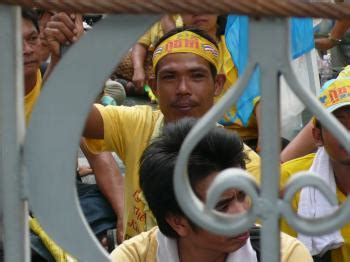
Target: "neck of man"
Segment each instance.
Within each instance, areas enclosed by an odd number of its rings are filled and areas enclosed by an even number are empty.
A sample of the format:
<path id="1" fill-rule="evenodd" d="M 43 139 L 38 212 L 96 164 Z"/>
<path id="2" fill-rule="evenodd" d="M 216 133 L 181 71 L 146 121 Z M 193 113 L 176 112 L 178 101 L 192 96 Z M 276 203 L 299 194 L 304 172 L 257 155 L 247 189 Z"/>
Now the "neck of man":
<path id="1" fill-rule="evenodd" d="M 195 261 L 208 262 L 225 262 L 228 255 L 227 253 L 219 252 L 206 249 L 196 246 L 196 245 L 195 241 L 190 240 L 182 238 L 177 242 L 178 247 L 179 261 L 182 262 L 191 262 Z"/>
<path id="2" fill-rule="evenodd" d="M 35 74 L 34 76 L 34 74 L 30 76 L 25 76 L 24 85 L 25 83 L 25 95 L 28 95 L 34 88 L 36 84 L 37 80 L 37 75 Z"/>
<path id="3" fill-rule="evenodd" d="M 350 175 L 349 177 L 350 171 L 350 164 L 346 165 L 347 164 L 335 163 L 332 161 L 333 170 L 337 187 L 344 195 L 348 195 L 350 192 Z"/>

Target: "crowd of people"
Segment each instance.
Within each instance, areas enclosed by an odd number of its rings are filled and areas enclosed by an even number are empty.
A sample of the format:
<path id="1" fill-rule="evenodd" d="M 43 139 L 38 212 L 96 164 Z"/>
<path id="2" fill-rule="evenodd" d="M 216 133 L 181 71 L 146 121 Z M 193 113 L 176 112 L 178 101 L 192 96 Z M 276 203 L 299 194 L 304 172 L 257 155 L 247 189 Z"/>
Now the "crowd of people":
<path id="1" fill-rule="evenodd" d="M 173 171 L 182 142 L 198 118 L 202 117 L 238 80 L 238 72 L 225 41 L 226 16 L 180 14 L 176 15 L 166 15 L 141 37 L 125 57 L 129 65 L 130 75 L 121 74 L 120 65 L 107 81 L 101 85 L 101 96 L 97 98 L 87 118 L 80 145 L 96 177 L 93 198 L 89 194 L 92 188 L 77 181 L 77 187 L 83 210 L 90 225 L 96 225 L 89 214 L 97 211 L 106 221 L 92 229 L 103 245 L 108 246 L 107 231 L 116 227 L 118 247 L 111 254 L 112 261 L 231 261 L 259 261 L 259 250 L 249 237 L 251 230 L 237 236 L 225 237 L 211 233 L 186 216 L 178 204 L 173 189 Z M 205 201 L 208 188 L 220 171 L 233 167 L 245 169 L 260 183 L 260 136 L 259 132 L 260 114 L 260 96 L 254 98 L 254 111 L 247 125 L 233 117 L 238 109 L 234 106 L 225 114 L 216 127 L 202 139 L 191 154 L 188 167 L 190 183 L 199 200 Z M 62 47 L 77 43 L 84 33 L 83 18 L 80 14 L 58 13 L 44 10 L 22 9 L 23 58 L 26 124 L 29 123 L 32 110 L 44 84 L 62 57 Z M 337 196 L 340 204 L 345 201 L 350 189 L 350 153 L 345 150 L 340 141 L 316 119 L 312 118 L 298 136 L 281 154 L 281 190 L 291 177 L 299 171 L 306 170 L 317 173 Z M 306 236 L 295 231 L 283 220 L 281 226 L 281 261 L 350 261 L 350 222 L 336 232 L 320 236 Z M 346 67 L 337 78 L 325 83 L 319 93 L 318 98 L 325 109 L 334 115 L 346 129 L 350 131 L 350 68 Z M 293 207 L 299 215 L 310 218 L 322 217 L 335 210 L 316 189 L 303 188 L 293 201 Z M 232 188 L 223 194 L 215 207 L 216 211 L 229 214 L 245 213 L 250 207 L 249 197 L 238 188 Z M 122 106 L 125 96 L 146 93 L 158 104 L 156 109 L 152 105 Z M 122 174 L 110 152 L 115 152 L 125 165 L 125 174 Z M 57 261 L 70 255 L 58 247 L 59 252 L 53 252 Z M 37 249 L 33 254 L 37 260 L 40 255 Z M 30 223 L 34 235 L 35 225 Z M 53 242 L 48 235 L 44 238 Z"/>

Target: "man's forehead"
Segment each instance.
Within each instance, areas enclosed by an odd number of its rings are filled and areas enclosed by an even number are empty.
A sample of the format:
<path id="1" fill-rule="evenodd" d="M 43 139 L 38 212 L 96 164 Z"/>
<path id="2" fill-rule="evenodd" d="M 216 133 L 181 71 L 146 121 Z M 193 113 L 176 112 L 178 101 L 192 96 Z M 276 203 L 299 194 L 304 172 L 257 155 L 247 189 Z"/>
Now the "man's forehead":
<path id="1" fill-rule="evenodd" d="M 35 26 L 31 20 L 24 18 L 22 18 L 22 33 L 28 35 L 33 33 L 37 33 L 37 30 Z"/>
<path id="2" fill-rule="evenodd" d="M 171 70 L 176 68 L 192 70 L 197 69 L 210 70 L 210 64 L 208 61 L 197 55 L 192 53 L 173 53 L 175 54 L 170 54 L 161 59 L 158 64 L 158 72 L 163 71 Z"/>
<path id="3" fill-rule="evenodd" d="M 348 106 L 344 106 L 335 110 L 333 113 L 336 117 L 339 116 L 339 117 L 346 116 L 350 116 L 350 105 L 346 105 Z"/>

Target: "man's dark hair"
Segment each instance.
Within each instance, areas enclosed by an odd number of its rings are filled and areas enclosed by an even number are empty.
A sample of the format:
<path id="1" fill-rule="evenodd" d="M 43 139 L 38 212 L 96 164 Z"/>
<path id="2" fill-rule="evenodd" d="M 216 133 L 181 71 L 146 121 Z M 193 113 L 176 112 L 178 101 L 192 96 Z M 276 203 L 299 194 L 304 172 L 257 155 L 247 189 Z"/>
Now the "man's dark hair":
<path id="1" fill-rule="evenodd" d="M 169 225 L 166 221 L 166 216 L 170 214 L 185 216 L 178 204 L 175 195 L 173 187 L 173 173 L 178 154 L 182 143 L 196 121 L 193 119 L 186 118 L 174 123 L 167 124 L 162 131 L 161 135 L 157 138 L 147 147 L 142 156 L 140 162 L 140 185 L 148 204 L 156 219 L 160 230 L 164 235 L 174 238 L 179 238 L 178 234 Z M 197 145 L 191 153 L 188 163 L 188 169 L 189 177 L 192 188 L 200 181 L 214 172 L 219 172 L 227 168 L 234 167 L 240 167 L 245 169 L 245 161 L 247 157 L 243 150 L 243 143 L 239 136 L 234 132 L 218 127 L 210 131 Z M 190 221 L 193 226 L 193 221 Z"/>
<path id="2" fill-rule="evenodd" d="M 22 17 L 23 19 L 30 20 L 33 24 L 38 32 L 40 31 L 39 28 L 38 20 L 38 16 L 37 12 L 32 9 L 28 8 L 22 8 Z"/>
<path id="3" fill-rule="evenodd" d="M 162 36 L 156 43 L 154 47 L 154 50 L 157 50 L 156 49 L 163 41 L 176 34 L 185 31 L 189 31 L 194 33 L 204 38 L 215 45 L 218 50 L 218 45 L 217 43 L 209 34 L 202 30 L 198 28 L 191 26 L 183 26 L 181 27 L 177 27 L 171 30 Z M 215 66 L 211 63 L 208 60 L 208 62 L 210 66 L 210 70 L 213 77 L 214 79 L 217 74 L 217 71 Z M 157 74 L 158 69 L 157 65 L 155 69 L 155 74 Z"/>
<path id="4" fill-rule="evenodd" d="M 315 118 L 314 121 L 314 126 L 317 128 L 322 130 L 322 126 L 320 121 L 319 120 Z"/>
<path id="5" fill-rule="evenodd" d="M 222 34 L 223 36 L 225 33 L 226 28 L 227 20 L 228 15 L 219 15 L 217 19 L 217 37 L 220 38 Z"/>

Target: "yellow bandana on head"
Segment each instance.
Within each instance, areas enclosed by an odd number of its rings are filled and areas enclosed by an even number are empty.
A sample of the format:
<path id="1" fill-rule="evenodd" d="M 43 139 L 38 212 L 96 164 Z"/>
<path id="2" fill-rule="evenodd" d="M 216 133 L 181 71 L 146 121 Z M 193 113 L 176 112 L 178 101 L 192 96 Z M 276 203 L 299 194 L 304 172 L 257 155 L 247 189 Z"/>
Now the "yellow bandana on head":
<path id="1" fill-rule="evenodd" d="M 197 34 L 190 31 L 182 31 L 164 40 L 155 50 L 153 54 L 153 69 L 155 70 L 156 66 L 161 59 L 165 56 L 169 54 L 178 53 L 193 53 L 198 55 L 205 59 L 214 65 L 218 71 L 218 66 L 219 52 L 217 47 L 211 42 Z"/>

